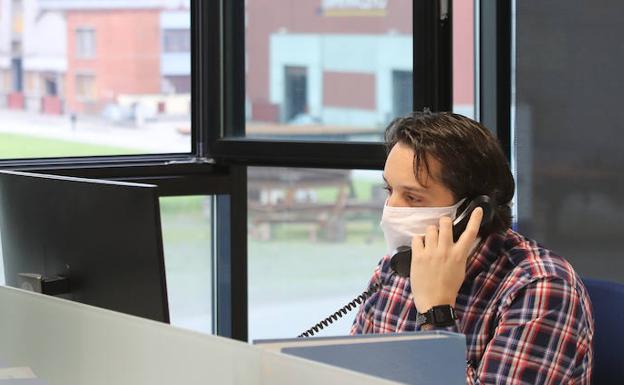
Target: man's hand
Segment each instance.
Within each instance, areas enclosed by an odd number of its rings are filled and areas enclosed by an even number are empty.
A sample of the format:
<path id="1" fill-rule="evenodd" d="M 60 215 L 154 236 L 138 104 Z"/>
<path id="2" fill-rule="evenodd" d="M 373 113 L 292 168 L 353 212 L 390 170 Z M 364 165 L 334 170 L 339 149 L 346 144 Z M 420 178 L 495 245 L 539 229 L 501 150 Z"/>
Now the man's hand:
<path id="1" fill-rule="evenodd" d="M 476 208 L 472 213 L 466 229 L 460 237 L 457 242 L 453 242 L 452 229 L 452 220 L 448 217 L 441 218 L 439 222 L 439 229 L 435 226 L 429 226 L 424 237 L 419 235 L 414 236 L 412 240 L 412 255 L 410 273 L 410 282 L 413 299 L 418 313 L 423 313 L 438 305 L 455 305 L 456 298 L 465 276 L 467 259 L 478 234 L 484 211 L 480 208 Z"/>

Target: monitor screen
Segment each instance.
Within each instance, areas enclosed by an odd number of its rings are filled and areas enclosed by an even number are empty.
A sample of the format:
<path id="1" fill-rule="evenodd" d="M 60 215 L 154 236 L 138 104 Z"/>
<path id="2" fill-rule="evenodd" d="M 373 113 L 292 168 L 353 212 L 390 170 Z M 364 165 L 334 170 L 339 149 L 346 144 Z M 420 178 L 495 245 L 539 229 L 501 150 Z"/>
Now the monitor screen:
<path id="1" fill-rule="evenodd" d="M 158 194 L 154 185 L 107 181 L 8 171 L 0 171 L 0 236 L 6 285 L 40 291 L 42 285 L 47 289 L 43 291 L 76 301 L 129 314 L 165 322 L 169 322 Z"/>

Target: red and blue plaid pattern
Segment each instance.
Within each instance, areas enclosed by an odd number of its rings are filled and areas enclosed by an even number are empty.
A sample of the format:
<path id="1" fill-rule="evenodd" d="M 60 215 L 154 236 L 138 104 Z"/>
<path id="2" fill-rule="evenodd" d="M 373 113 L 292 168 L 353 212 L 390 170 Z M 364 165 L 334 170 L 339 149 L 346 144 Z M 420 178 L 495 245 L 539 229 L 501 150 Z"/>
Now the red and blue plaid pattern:
<path id="1" fill-rule="evenodd" d="M 590 300 L 583 284 L 567 261 L 512 230 L 508 230 L 505 234 L 495 234 L 488 237 L 469 264 L 464 282 L 458 295 L 455 308 L 459 318 L 455 330 L 465 334 L 467 341 L 467 384 L 576 384 L 590 385 L 593 358 L 592 341 L 594 325 Z M 361 306 L 350 333 L 385 333 L 417 330 L 415 321 L 416 311 L 411 294 L 409 279 L 391 273 L 390 258 L 386 256 L 380 261 L 370 282 L 381 282 L 382 288 Z"/>

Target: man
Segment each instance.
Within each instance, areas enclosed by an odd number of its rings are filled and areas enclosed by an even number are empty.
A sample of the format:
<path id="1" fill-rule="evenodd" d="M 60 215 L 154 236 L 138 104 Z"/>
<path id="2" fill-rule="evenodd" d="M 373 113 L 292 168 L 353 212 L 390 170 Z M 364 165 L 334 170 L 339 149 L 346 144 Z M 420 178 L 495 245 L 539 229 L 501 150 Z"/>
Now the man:
<path id="1" fill-rule="evenodd" d="M 514 182 L 506 159 L 495 137 L 479 123 L 457 114 L 424 112 L 411 114 L 393 121 L 386 130 L 386 140 L 389 151 L 384 170 L 388 193 L 381 224 L 390 253 L 396 247 L 407 244 L 413 249 L 409 277 L 403 278 L 392 271 L 388 254 L 381 260 L 374 272 L 371 283 L 379 283 L 382 287 L 360 306 L 351 333 L 383 333 L 443 328 L 465 334 L 467 341 L 467 384 L 591 384 L 593 318 L 588 294 L 579 277 L 564 259 L 512 230 L 510 203 L 514 194 Z M 479 207 L 473 211 L 465 231 L 455 243 L 452 236 L 452 220 L 466 201 L 485 194 L 493 203 L 493 219 L 480 227 L 484 211 Z"/>

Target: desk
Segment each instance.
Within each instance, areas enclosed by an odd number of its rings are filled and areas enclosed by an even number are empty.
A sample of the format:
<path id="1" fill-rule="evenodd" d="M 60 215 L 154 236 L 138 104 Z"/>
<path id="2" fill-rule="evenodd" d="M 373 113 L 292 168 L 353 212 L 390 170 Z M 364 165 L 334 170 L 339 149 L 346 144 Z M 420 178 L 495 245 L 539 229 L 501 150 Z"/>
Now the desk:
<path id="1" fill-rule="evenodd" d="M 47 385 L 103 385 L 240 384 L 250 385 L 259 384 L 337 384 L 390 385 L 396 383 L 287 355 L 265 351 L 259 347 L 221 337 L 206 335 L 176 328 L 169 325 L 56 298 L 7 287 L 0 287 L 0 362 L 12 367 L 29 366 Z"/>

